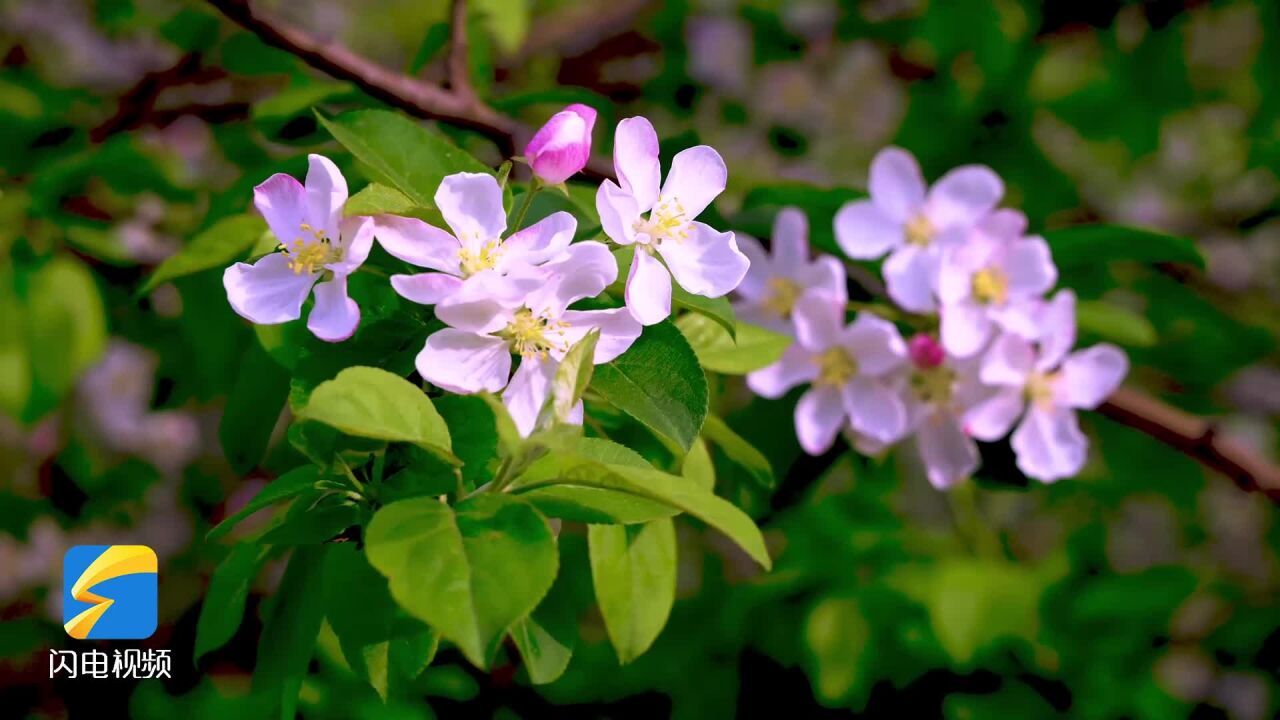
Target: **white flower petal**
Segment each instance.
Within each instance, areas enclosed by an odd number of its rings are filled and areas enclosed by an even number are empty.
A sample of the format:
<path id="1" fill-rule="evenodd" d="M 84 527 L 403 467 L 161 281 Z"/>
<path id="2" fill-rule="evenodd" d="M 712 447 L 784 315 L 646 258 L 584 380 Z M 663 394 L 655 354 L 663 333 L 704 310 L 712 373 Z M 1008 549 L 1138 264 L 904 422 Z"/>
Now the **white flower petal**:
<path id="1" fill-rule="evenodd" d="M 702 223 L 695 222 L 690 225 L 689 237 L 682 242 L 666 241 L 657 247 L 677 283 L 690 293 L 713 298 L 723 296 L 738 286 L 748 270 L 750 260 L 739 250 L 733 232 L 719 232 Z"/>
<path id="2" fill-rule="evenodd" d="M 535 429 L 539 415 L 550 397 L 551 386 L 559 361 L 549 358 L 542 359 L 526 357 L 522 359 L 520 365 L 502 395 L 503 401 L 522 437 L 528 437 Z"/>
<path id="3" fill-rule="evenodd" d="M 358 327 L 361 315 L 357 303 L 347 295 L 347 280 L 345 276 L 339 275 L 332 280 L 319 283 L 314 288 L 315 303 L 308 318 L 307 327 L 316 337 L 327 342 L 341 342 L 351 337 Z"/>
<path id="4" fill-rule="evenodd" d="M 1002 329 L 1028 339 L 1035 339 L 1040 333 L 1040 327 L 1038 323 L 1042 305 L 1040 301 L 1032 299 L 1017 301 L 1011 301 L 1000 307 L 989 308 L 989 316 Z"/>
<path id="5" fill-rule="evenodd" d="M 797 278 L 803 288 L 824 293 L 835 298 L 841 303 L 847 303 L 847 284 L 844 266 L 836 257 L 828 255 L 822 255 L 804 269 Z"/>
<path id="6" fill-rule="evenodd" d="M 719 153 L 709 146 L 701 145 L 683 150 L 675 155 L 660 195 L 661 199 L 677 201 L 683 209 L 685 219 L 691 220 L 701 214 L 712 201 L 725 190 L 727 179 L 727 168 Z"/>
<path id="7" fill-rule="evenodd" d="M 869 312 L 861 312 L 856 318 L 841 334 L 842 345 L 847 349 L 856 361 L 860 374 L 878 377 L 904 366 L 907 358 L 906 344 L 894 324 Z"/>
<path id="8" fill-rule="evenodd" d="M 774 399 L 782 397 L 792 388 L 800 384 L 813 380 L 817 374 L 817 366 L 812 360 L 811 354 L 797 344 L 790 345 L 777 362 L 748 374 L 746 379 L 748 387 L 756 394 L 766 398 Z"/>
<path id="9" fill-rule="evenodd" d="M 437 318 L 454 328 L 472 333 L 485 334 L 499 331 L 508 324 L 529 293 L 543 283 L 536 277 L 504 277 L 493 271 L 485 271 L 467 278 L 458 290 L 437 303 L 435 310 Z"/>
<path id="10" fill-rule="evenodd" d="M 1088 442 L 1079 427 L 1075 411 L 1064 408 L 1055 408 L 1048 410 L 1033 406 L 1026 414 L 1011 439 L 1011 445 L 1016 454 L 1017 466 L 1027 476 L 1046 482 L 1077 475 L 1087 459 Z"/>
<path id="11" fill-rule="evenodd" d="M 308 223 L 307 193 L 303 185 L 294 178 L 286 174 L 275 174 L 254 188 L 254 204 L 266 221 L 270 229 L 280 243 L 290 245 L 297 239 L 303 239 L 302 225 Z M 310 240 L 313 238 L 309 235 L 305 239 Z"/>
<path id="12" fill-rule="evenodd" d="M 910 153 L 897 147 L 888 147 L 878 153 L 873 160 L 869 172 L 868 190 L 872 201 L 889 218 L 901 224 L 915 214 L 925 199 L 925 183 L 919 165 Z"/>
<path id="13" fill-rule="evenodd" d="M 671 277 L 667 269 L 659 260 L 643 250 L 636 250 L 625 289 L 626 305 L 637 321 L 644 325 L 652 325 L 662 321 L 670 315 L 672 290 Z"/>
<path id="14" fill-rule="evenodd" d="M 987 308 L 974 302 L 965 301 L 943 307 L 940 312 L 941 328 L 941 341 L 947 352 L 959 357 L 968 357 L 980 351 L 991 337 L 992 323 L 989 317 Z"/>
<path id="15" fill-rule="evenodd" d="M 577 221 L 569 212 L 559 211 L 548 216 L 534 224 L 515 233 L 502 243 L 502 249 L 497 269 L 504 273 L 514 264 L 538 265 L 556 258 L 568 248 L 577 229 Z"/>
<path id="16" fill-rule="evenodd" d="M 1035 350 L 1028 341 L 1016 335 L 1010 334 L 1003 334 L 996 339 L 983 357 L 979 376 L 982 382 L 991 385 L 998 385 L 1021 388 L 1025 385 L 1035 363 Z"/>
<path id="17" fill-rule="evenodd" d="M 1025 235 L 1028 225 L 1026 215 L 1017 210 L 1005 208 L 998 208 L 986 216 L 978 223 L 976 230 L 981 234 L 991 238 L 1007 242 L 1016 240 Z"/>
<path id="18" fill-rule="evenodd" d="M 374 218 L 374 233 L 380 245 L 392 256 L 416 266 L 427 268 L 457 276 L 461 275 L 459 256 L 461 245 L 458 239 L 443 230 L 430 225 L 418 219 L 389 215 L 379 215 Z"/>
<path id="19" fill-rule="evenodd" d="M 1108 344 L 1100 344 L 1071 354 L 1064 361 L 1054 386 L 1055 400 L 1072 408 L 1093 409 L 1097 407 L 1118 388 L 1128 371 L 1128 360 L 1126 354 L 1118 347 Z"/>
<path id="20" fill-rule="evenodd" d="M 573 302 L 599 294 L 617 278 L 617 261 L 605 245 L 594 241 L 574 243 L 555 260 L 537 268 L 532 277 L 541 279 L 529 293 L 525 301 L 526 306 L 535 311 L 544 312 L 552 317 L 558 316 Z"/>
<path id="21" fill-rule="evenodd" d="M 768 282 L 773 275 L 772 261 L 760 242 L 753 237 L 740 233 L 736 233 L 735 238 L 740 251 L 748 259 L 749 267 L 742 281 L 735 290 L 741 297 L 753 300 L 760 300 L 766 297 L 768 289 Z"/>
<path id="22" fill-rule="evenodd" d="M 970 408 L 964 415 L 964 429 L 970 435 L 980 440 L 990 442 L 1001 438 L 1008 433 L 1025 407 L 1022 389 L 1006 387 L 993 394 L 985 400 Z"/>
<path id="23" fill-rule="evenodd" d="M 976 470 L 979 463 L 979 456 L 976 445 L 962 430 L 954 417 L 944 414 L 933 414 L 925 419 L 918 429 L 916 435 L 917 445 L 926 469 L 927 478 L 935 488 L 945 489 L 968 478 Z"/>
<path id="24" fill-rule="evenodd" d="M 776 215 L 771 241 L 774 263 L 779 274 L 795 276 L 809 263 L 808 220 L 803 211 L 794 207 L 785 207 Z"/>
<path id="25" fill-rule="evenodd" d="M 859 377 L 854 379 L 843 388 L 843 401 L 853 429 L 859 433 L 880 443 L 892 443 L 903 437 L 907 430 L 907 412 L 900 395 L 882 383 L 866 378 Z"/>
<path id="26" fill-rule="evenodd" d="M 902 222 L 891 217 L 870 200 L 860 200 L 847 203 L 837 212 L 834 221 L 834 229 L 837 242 L 849 258 L 870 260 L 878 258 L 904 242 L 904 230 Z"/>
<path id="27" fill-rule="evenodd" d="M 933 295 L 938 269 L 938 260 L 937 253 L 930 250 L 908 245 L 900 247 L 892 253 L 884 263 L 882 269 L 889 295 L 899 305 L 910 312 L 925 313 L 933 311 L 935 307 Z"/>
<path id="28" fill-rule="evenodd" d="M 1046 304 L 1041 306 L 1038 321 L 1040 331 L 1038 335 L 1040 354 L 1036 366 L 1040 371 L 1047 371 L 1057 367 L 1075 343 L 1076 337 L 1075 306 L 1075 294 L 1070 290 L 1061 290 Z"/>
<path id="29" fill-rule="evenodd" d="M 340 220 L 338 242 L 342 252 L 341 260 L 326 264 L 325 267 L 337 275 L 348 275 L 354 272 L 366 261 L 371 250 L 374 239 L 375 227 L 372 217 L 350 217 Z"/>
<path id="30" fill-rule="evenodd" d="M 224 270 L 223 282 L 229 302 L 237 314 L 257 324 L 278 324 L 298 319 L 301 314 L 301 307 L 319 276 L 315 273 L 295 273 L 289 266 L 289 259 L 284 253 L 270 253 L 253 264 L 237 263 Z"/>
<path id="31" fill-rule="evenodd" d="M 928 219 L 939 230 L 973 226 L 994 209 L 1004 193 L 1003 182 L 990 168 L 978 165 L 968 165 L 951 170 L 936 182 L 929 191 L 926 203 Z"/>
<path id="32" fill-rule="evenodd" d="M 657 201 L 661 179 L 658 138 L 652 125 L 645 117 L 632 117 L 620 121 L 615 134 L 614 163 L 621 188 L 634 198 L 639 212 L 649 211 Z"/>
<path id="33" fill-rule="evenodd" d="M 410 275 L 394 275 L 390 277 L 390 284 L 397 294 L 413 302 L 428 305 L 435 305 L 445 300 L 455 293 L 459 291 L 463 283 L 462 279 L 443 273 L 421 273 Z"/>
<path id="34" fill-rule="evenodd" d="M 324 156 L 313 154 L 308 155 L 309 167 L 305 182 L 308 210 L 307 216 L 311 225 L 317 229 L 323 230 L 326 236 L 333 240 L 339 238 L 339 225 L 342 219 L 344 205 L 348 197 L 348 189 L 346 181 L 334 163 Z"/>
<path id="35" fill-rule="evenodd" d="M 431 334 L 416 359 L 416 367 L 420 375 L 429 382 L 448 391 L 457 393 L 496 392 L 506 386 L 510 374 L 511 358 L 507 342 L 499 338 L 446 328 Z"/>
<path id="36" fill-rule="evenodd" d="M 801 446 L 809 455 L 820 455 L 831 447 L 845 420 L 845 410 L 840 391 L 832 387 L 814 386 L 801 397 L 795 409 L 795 420 L 797 436 Z"/>
<path id="37" fill-rule="evenodd" d="M 482 243 L 501 238 L 507 229 L 506 213 L 504 209 L 502 191 L 494 177 L 485 173 L 458 173 L 444 178 L 434 196 L 435 202 L 443 217 L 463 246 L 477 251 Z"/>
<path id="38" fill-rule="evenodd" d="M 792 311 L 792 317 L 798 342 L 810 351 L 819 352 L 836 344 L 842 339 L 843 331 L 844 305 L 830 296 L 815 292 L 806 292 L 797 299 Z"/>
<path id="39" fill-rule="evenodd" d="M 642 327 L 626 307 L 613 309 L 585 311 L 565 311 L 560 319 L 570 325 L 565 330 L 565 340 L 569 346 L 575 344 L 592 329 L 600 329 L 600 334 L 593 357 L 594 365 L 609 362 L 625 352 L 641 334 Z"/>
<path id="40" fill-rule="evenodd" d="M 1003 267 L 1008 280 L 1010 293 L 1024 297 L 1039 296 L 1051 289 L 1057 281 L 1057 273 L 1048 244 L 1040 236 L 1012 242 L 1004 259 Z"/>
<path id="41" fill-rule="evenodd" d="M 599 187 L 596 197 L 596 205 L 604 233 L 617 244 L 627 245 L 635 242 L 635 233 L 634 224 L 640 217 L 641 212 L 634 197 L 610 180 L 605 180 Z"/>

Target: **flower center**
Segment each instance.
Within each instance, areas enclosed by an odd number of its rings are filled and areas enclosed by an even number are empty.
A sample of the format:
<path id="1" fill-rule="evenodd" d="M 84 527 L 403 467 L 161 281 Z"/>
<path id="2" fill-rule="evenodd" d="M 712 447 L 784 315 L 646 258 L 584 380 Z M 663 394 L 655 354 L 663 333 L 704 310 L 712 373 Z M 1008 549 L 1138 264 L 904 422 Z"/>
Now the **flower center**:
<path id="1" fill-rule="evenodd" d="M 1057 377 L 1055 373 L 1046 373 L 1034 372 L 1029 377 L 1025 386 L 1025 393 L 1029 402 L 1042 408 L 1051 407 L 1054 403 L 1054 387 Z"/>
<path id="2" fill-rule="evenodd" d="M 952 368 L 941 365 L 929 368 L 917 369 L 911 376 L 910 383 L 913 391 L 922 403 L 938 406 L 945 406 L 951 401 L 956 375 Z"/>
<path id="3" fill-rule="evenodd" d="M 1007 277 L 1001 269 L 993 267 L 989 267 L 978 271 L 972 278 L 972 294 L 980 303 L 999 305 L 1004 304 L 1008 297 L 1009 285 Z"/>
<path id="4" fill-rule="evenodd" d="M 537 357 L 544 360 L 550 350 L 567 350 L 567 343 L 563 341 L 564 331 L 571 325 L 563 321 L 554 321 L 539 315 L 535 315 L 529 308 L 522 308 L 514 314 L 512 321 L 497 334 L 508 341 L 513 352 L 527 358 Z"/>
<path id="5" fill-rule="evenodd" d="M 460 267 L 465 278 L 485 270 L 494 269 L 501 253 L 501 241 L 495 239 L 482 244 L 477 252 L 473 252 L 464 245 L 458 252 Z"/>
<path id="6" fill-rule="evenodd" d="M 909 219 L 905 225 L 906 240 L 910 244 L 922 246 L 928 245 L 931 241 L 936 231 L 933 225 L 927 217 L 923 214 L 918 214 Z"/>
<path id="7" fill-rule="evenodd" d="M 818 369 L 818 376 L 814 384 L 832 386 L 841 386 L 845 384 L 855 376 L 858 370 L 856 361 L 841 347 L 833 347 L 819 354 L 815 359 Z"/>
<path id="8" fill-rule="evenodd" d="M 762 305 L 768 311 L 779 317 L 784 318 L 788 317 L 801 293 L 801 288 L 798 283 L 788 278 L 775 276 L 770 278 L 767 282 L 767 293 Z"/>
<path id="9" fill-rule="evenodd" d="M 660 199 L 658 203 L 651 211 L 648 219 L 638 219 L 633 224 L 634 231 L 639 235 L 648 236 L 648 241 L 637 241 L 644 246 L 658 246 L 665 240 L 683 241 L 689 237 L 689 221 L 686 217 L 684 209 L 677 199 Z"/>
<path id="10" fill-rule="evenodd" d="M 281 243 L 278 248 L 289 256 L 288 266 L 295 274 L 314 273 L 318 268 L 331 263 L 342 261 L 343 249 L 334 245 L 323 229 L 314 228 L 306 223 L 302 223 L 299 228 L 302 235 L 296 238 L 290 243 Z"/>

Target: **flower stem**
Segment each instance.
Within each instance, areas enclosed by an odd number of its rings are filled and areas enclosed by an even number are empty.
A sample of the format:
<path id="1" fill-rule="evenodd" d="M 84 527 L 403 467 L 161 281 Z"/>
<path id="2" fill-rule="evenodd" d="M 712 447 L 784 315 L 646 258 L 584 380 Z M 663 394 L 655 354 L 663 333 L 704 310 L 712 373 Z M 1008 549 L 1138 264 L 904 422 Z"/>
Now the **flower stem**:
<path id="1" fill-rule="evenodd" d="M 542 185 L 539 179 L 535 177 L 531 182 L 529 189 L 523 196 L 523 202 L 519 210 L 511 232 L 513 233 L 522 229 L 525 218 L 532 204 L 534 196 L 542 189 Z"/>
<path id="2" fill-rule="evenodd" d="M 846 306 L 846 310 L 858 312 L 869 312 L 891 321 L 895 321 L 904 320 L 903 315 L 896 310 L 886 305 L 880 303 L 870 302 L 849 301 Z"/>

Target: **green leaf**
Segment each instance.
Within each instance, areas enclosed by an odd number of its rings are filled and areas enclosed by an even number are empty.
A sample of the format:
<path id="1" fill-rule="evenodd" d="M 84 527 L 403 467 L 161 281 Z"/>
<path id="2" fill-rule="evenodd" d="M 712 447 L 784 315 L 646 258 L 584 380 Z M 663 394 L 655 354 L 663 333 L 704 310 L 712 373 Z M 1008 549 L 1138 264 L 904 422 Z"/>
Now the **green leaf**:
<path id="1" fill-rule="evenodd" d="M 775 487 L 776 479 L 770 462 L 761 452 L 735 432 L 720 418 L 714 414 L 708 414 L 701 435 L 719 448 L 730 461 L 742 468 L 760 485 L 765 488 Z"/>
<path id="2" fill-rule="evenodd" d="M 681 469 L 681 475 L 699 487 L 710 492 L 714 490 L 715 482 L 715 473 L 714 466 L 705 442 L 700 437 L 695 442 L 683 462 Z"/>
<path id="3" fill-rule="evenodd" d="M 631 496 L 665 504 L 690 514 L 724 533 L 767 570 L 772 565 L 759 528 L 737 507 L 686 479 L 648 468 L 601 461 L 590 457 L 572 445 L 568 445 L 537 460 L 508 487 L 512 493 L 523 494 L 547 487 L 571 487 L 596 489 Z"/>
<path id="4" fill-rule="evenodd" d="M 704 316 L 688 314 L 677 319 L 676 324 L 690 344 L 697 356 L 698 360 L 705 369 L 729 375 L 743 375 L 770 365 L 779 360 L 792 341 L 788 336 L 748 323 L 738 323 L 736 341 L 719 325 Z"/>
<path id="5" fill-rule="evenodd" d="M 1194 242 L 1190 239 L 1137 228 L 1111 225 L 1082 225 L 1042 233 L 1050 247 L 1055 264 L 1061 270 L 1088 266 L 1103 262 L 1123 260 L 1151 263 L 1171 262 L 1188 264 L 1203 269 L 1206 263 Z"/>
<path id="6" fill-rule="evenodd" d="M 510 635 L 524 661 L 524 666 L 534 684 L 544 684 L 552 682 L 560 677 L 568 666 L 572 656 L 572 646 L 540 623 L 534 615 L 520 620 L 511 628 Z"/>
<path id="7" fill-rule="evenodd" d="M 472 487 L 478 486 L 483 480 L 491 476 L 490 464 L 498 455 L 498 421 L 493 411 L 483 398 L 477 396 L 445 395 L 435 400 L 435 406 L 449 426 L 453 451 L 462 462 L 463 479 Z"/>
<path id="8" fill-rule="evenodd" d="M 26 333 L 23 320 L 25 313 L 13 288 L 13 265 L 0 266 L 0 406 L 9 416 L 18 417 L 26 405 L 31 393 L 32 370 L 28 353 Z"/>
<path id="9" fill-rule="evenodd" d="M 567 422 L 574 408 L 581 399 L 593 375 L 595 348 L 601 332 L 597 329 L 592 329 L 566 353 L 556 370 L 551 387 L 552 407 L 555 418 L 561 422 Z"/>
<path id="10" fill-rule="evenodd" d="M 577 522 L 592 523 L 639 523 L 675 515 L 679 511 L 668 504 L 608 489 L 568 485 L 550 485 L 532 489 L 521 495 L 546 515 Z M 654 471 L 653 466 L 637 453 L 626 447 L 607 440 L 583 437 L 574 437 L 549 444 L 552 451 L 566 447 L 580 457 L 605 463 L 616 463 Z M 535 434 L 529 442 L 548 440 L 544 436 Z"/>
<path id="11" fill-rule="evenodd" d="M 218 430 L 222 449 L 233 470 L 243 475 L 254 469 L 262 459 L 289 392 L 290 378 L 289 372 L 278 363 L 257 343 L 252 343 L 243 356 L 238 377 L 228 397 Z"/>
<path id="12" fill-rule="evenodd" d="M 318 468 L 312 465 L 306 465 L 294 469 L 274 479 L 240 510 L 225 519 L 209 531 L 206 537 L 206 541 L 213 541 L 228 533 L 235 525 L 250 515 L 277 502 L 292 498 L 315 487 L 316 482 L 320 476 Z"/>
<path id="13" fill-rule="evenodd" d="M 146 281 L 140 292 L 147 293 L 164 282 L 209 269 L 225 267 L 244 256 L 259 240 L 267 230 L 265 222 L 257 215 L 239 215 L 222 219 L 197 235 L 181 251 L 163 261 Z"/>
<path id="14" fill-rule="evenodd" d="M 367 552 L 370 563 L 388 578 L 392 595 L 399 604 L 456 644 L 474 665 L 486 668 L 498 641 L 513 624 L 530 613 L 551 587 L 558 571 L 557 543 L 546 520 L 527 503 L 509 496 L 482 493 L 451 508 L 432 498 L 415 498 L 387 504 L 375 514 L 366 534 Z"/>
<path id="15" fill-rule="evenodd" d="M 872 636 L 871 628 L 857 600 L 851 598 L 829 597 L 822 600 L 810 612 L 805 625 L 805 634 L 815 693 L 824 704 L 833 705 L 844 703 L 863 686 L 869 666 Z"/>
<path id="16" fill-rule="evenodd" d="M 674 601 L 677 565 L 676 540 L 673 522 L 669 518 L 638 525 L 589 525 L 588 536 L 593 583 L 607 631 L 621 663 L 626 664 L 645 652 L 657 637 L 666 623 Z"/>
<path id="17" fill-rule="evenodd" d="M 530 0 L 477 0 L 474 4 L 475 11 L 484 18 L 487 31 L 492 36 L 500 50 L 505 54 L 511 54 L 519 50 L 529 29 L 531 14 Z"/>
<path id="18" fill-rule="evenodd" d="M 273 549 L 269 546 L 245 543 L 234 546 L 214 571 L 202 605 L 197 624 L 193 661 L 198 663 L 205 654 L 221 647 L 233 637 L 242 620 L 246 602 L 253 581 Z"/>
<path id="19" fill-rule="evenodd" d="M 417 208 L 413 200 L 397 189 L 378 183 L 371 183 L 364 188 L 350 197 L 344 207 L 344 215 L 349 216 L 369 216 L 387 213 L 391 214 L 404 215 Z"/>
<path id="20" fill-rule="evenodd" d="M 328 542 L 348 529 L 360 523 L 361 511 L 349 501 L 336 501 L 331 497 L 319 497 L 315 499 L 304 497 L 294 502 L 283 516 L 275 518 L 275 523 L 259 536 L 255 542 L 272 545 L 312 545 Z"/>
<path id="21" fill-rule="evenodd" d="M 298 413 L 298 419 L 321 422 L 351 436 L 387 441 L 412 443 L 438 454 L 447 461 L 458 463 L 452 452 L 448 427 L 431 402 L 419 388 L 399 376 L 378 368 L 357 366 L 344 369 L 334 379 L 321 383 L 313 390 L 307 403 Z"/>
<path id="22" fill-rule="evenodd" d="M 368 167 L 373 180 L 399 190 L 420 207 L 434 207 L 434 194 L 444 176 L 460 172 L 490 173 L 489 168 L 436 133 L 398 113 L 382 110 L 355 110 L 329 119 L 317 113 L 320 122 L 337 141 Z"/>
<path id="23" fill-rule="evenodd" d="M 611 362 L 596 366 L 591 387 L 615 406 L 658 434 L 672 441 L 687 452 L 700 430 L 708 408 L 708 390 L 705 376 L 692 349 L 676 327 L 667 320 L 645 328 L 639 339 L 623 354 Z"/>
<path id="24" fill-rule="evenodd" d="M 102 300 L 92 274 L 85 265 L 71 258 L 62 256 L 52 259 L 29 277 L 27 295 L 27 337 L 32 373 L 37 384 L 48 390 L 56 399 L 60 399 L 73 385 L 84 371 L 98 360 L 105 349 L 107 340 L 106 318 Z"/>
<path id="25" fill-rule="evenodd" d="M 294 718 L 302 679 L 306 673 L 323 620 L 323 567 L 328 545 L 299 547 L 294 551 L 264 624 L 258 647 L 257 662 L 253 675 L 253 695 L 262 708 L 268 711 L 279 710 L 274 714 L 285 720 Z"/>
<path id="26" fill-rule="evenodd" d="M 1153 325 L 1146 317 L 1128 309 L 1105 301 L 1079 301 L 1076 306 L 1076 320 L 1080 331 L 1094 334 L 1104 339 L 1132 347 L 1151 347 L 1157 343 L 1157 333 Z"/>

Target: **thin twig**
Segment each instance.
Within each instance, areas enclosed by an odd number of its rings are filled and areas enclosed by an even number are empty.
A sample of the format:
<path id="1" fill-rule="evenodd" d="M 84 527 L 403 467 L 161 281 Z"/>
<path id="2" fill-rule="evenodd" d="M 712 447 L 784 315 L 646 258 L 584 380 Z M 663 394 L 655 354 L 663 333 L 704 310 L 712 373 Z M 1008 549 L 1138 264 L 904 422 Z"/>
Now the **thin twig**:
<path id="1" fill-rule="evenodd" d="M 467 40 L 467 0 L 453 0 L 452 7 L 450 33 L 450 42 L 447 59 L 447 67 L 450 89 L 459 96 L 475 98 L 475 93 L 470 82 Z"/>

